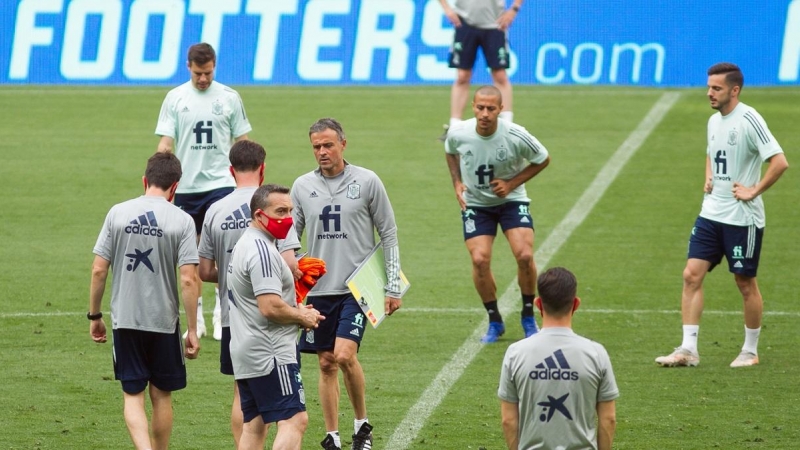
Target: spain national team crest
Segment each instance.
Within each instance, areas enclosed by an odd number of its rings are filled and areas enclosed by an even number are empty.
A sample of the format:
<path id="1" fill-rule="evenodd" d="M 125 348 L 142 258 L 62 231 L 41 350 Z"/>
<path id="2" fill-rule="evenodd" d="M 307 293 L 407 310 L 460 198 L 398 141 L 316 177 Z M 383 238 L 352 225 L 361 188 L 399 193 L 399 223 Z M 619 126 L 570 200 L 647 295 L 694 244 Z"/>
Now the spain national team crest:
<path id="1" fill-rule="evenodd" d="M 508 149 L 500 147 L 502 148 L 496 148 L 496 160 L 499 161 L 503 161 L 507 160 L 508 156 Z"/>
<path id="2" fill-rule="evenodd" d="M 222 103 L 218 100 L 215 100 L 212 104 L 212 114 L 217 115 L 222 115 L 223 113 L 223 107 Z"/>
<path id="3" fill-rule="evenodd" d="M 728 144 L 732 146 L 737 144 L 738 138 L 738 132 L 735 130 L 737 129 L 733 129 L 729 131 L 728 140 Z"/>
<path id="4" fill-rule="evenodd" d="M 347 186 L 347 195 L 346 193 L 347 198 L 352 199 L 356 199 L 360 198 L 360 185 L 355 183 L 352 183 Z"/>

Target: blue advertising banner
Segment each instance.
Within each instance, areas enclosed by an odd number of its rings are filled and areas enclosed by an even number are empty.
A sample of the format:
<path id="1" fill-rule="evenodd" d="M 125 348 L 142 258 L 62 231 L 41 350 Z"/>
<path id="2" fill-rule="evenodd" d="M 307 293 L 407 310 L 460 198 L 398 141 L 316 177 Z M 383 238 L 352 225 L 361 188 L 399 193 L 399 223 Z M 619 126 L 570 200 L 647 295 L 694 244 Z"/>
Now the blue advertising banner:
<path id="1" fill-rule="evenodd" d="M 226 84 L 330 85 L 441 84 L 451 83 L 455 72 L 447 67 L 447 56 L 454 32 L 436 0 L 0 0 L 0 84 L 31 84 L 174 85 L 187 80 L 185 49 L 194 42 L 209 42 L 218 52 L 217 77 Z M 637 0 L 559 0 L 525 2 L 509 32 L 512 54 L 511 80 L 517 84 L 683 86 L 704 85 L 706 67 L 722 60 L 741 65 L 748 85 L 797 85 L 800 72 L 800 0 L 685 0 L 665 2 L 644 2 Z M 478 60 L 475 82 L 490 82 L 482 59 Z"/>

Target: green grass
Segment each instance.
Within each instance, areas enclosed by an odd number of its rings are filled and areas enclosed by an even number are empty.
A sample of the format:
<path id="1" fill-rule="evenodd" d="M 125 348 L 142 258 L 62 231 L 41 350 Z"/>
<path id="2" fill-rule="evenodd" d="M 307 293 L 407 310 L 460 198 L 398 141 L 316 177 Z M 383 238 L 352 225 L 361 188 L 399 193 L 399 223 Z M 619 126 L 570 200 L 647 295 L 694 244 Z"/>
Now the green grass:
<path id="1" fill-rule="evenodd" d="M 727 367 L 743 340 L 740 297 L 726 268 L 716 269 L 706 280 L 706 310 L 700 333 L 701 366 L 686 370 L 657 369 L 652 360 L 680 343 L 679 295 L 688 233 L 699 210 L 703 177 L 706 121 L 711 111 L 701 89 L 681 90 L 682 97 L 630 161 L 592 211 L 549 262 L 571 268 L 578 276 L 583 306 L 574 319 L 576 331 L 604 344 L 610 353 L 620 390 L 616 449 L 794 448 L 800 440 L 800 421 L 796 414 L 800 388 L 797 269 L 800 265 L 800 211 L 797 206 L 800 183 L 793 167 L 765 197 L 768 219 L 759 280 L 766 308 L 759 367 L 735 371 Z M 109 206 L 140 194 L 145 160 L 156 149 L 155 120 L 166 89 L 16 88 L 0 88 L 0 131 L 5 145 L 0 155 L 0 283 L 6 296 L 0 302 L 0 358 L 5 382 L 0 383 L 0 449 L 92 449 L 131 448 L 121 411 L 121 391 L 112 374 L 110 347 L 91 343 L 86 318 L 91 251 Z M 396 211 L 404 270 L 413 284 L 401 311 L 367 336 L 359 357 L 366 371 L 368 415 L 376 428 L 376 448 L 381 449 L 428 385 L 479 324 L 484 315 L 470 279 L 470 262 L 461 238 L 458 212 L 437 135 L 447 115 L 449 88 L 240 88 L 253 128 L 251 137 L 267 147 L 267 180 L 287 184 L 315 166 L 306 130 L 317 117 L 334 116 L 341 120 L 348 135 L 347 160 L 374 170 L 383 178 Z M 599 171 L 663 93 L 660 89 L 556 88 L 516 86 L 514 116 L 551 150 L 552 164 L 528 185 L 538 247 L 554 230 Z M 496 392 L 501 360 L 508 345 L 522 335 L 513 315 L 506 337 L 497 345 L 484 346 L 411 442 L 412 449 L 504 449 Z M 228 425 L 232 380 L 218 373 L 219 343 L 206 337 L 198 360 L 188 362 L 189 386 L 174 395 L 175 423 L 171 449 L 231 448 Z M 797 160 L 798 89 L 747 89 L 742 99 L 760 110 L 793 165 Z M 324 433 L 317 392 L 317 363 L 305 356 L 302 367 L 311 421 L 303 448 L 316 449 Z M 513 281 L 516 269 L 504 240 L 498 239 L 493 266 L 500 293 Z M 348 435 L 353 414 L 343 391 L 339 428 Z"/>

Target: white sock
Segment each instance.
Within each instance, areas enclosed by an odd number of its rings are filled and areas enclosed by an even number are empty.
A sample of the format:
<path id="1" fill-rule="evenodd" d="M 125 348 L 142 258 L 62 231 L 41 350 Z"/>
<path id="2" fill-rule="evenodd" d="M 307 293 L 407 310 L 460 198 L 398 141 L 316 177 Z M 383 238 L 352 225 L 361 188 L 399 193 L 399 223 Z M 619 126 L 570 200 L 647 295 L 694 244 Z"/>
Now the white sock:
<path id="1" fill-rule="evenodd" d="M 364 419 L 355 419 L 354 422 L 354 434 L 357 434 L 361 427 L 363 423 L 368 423 L 368 418 L 365 417 Z"/>
<path id="2" fill-rule="evenodd" d="M 513 122 L 513 115 L 514 115 L 512 111 L 502 111 L 499 115 L 499 117 L 510 122 Z"/>
<path id="3" fill-rule="evenodd" d="M 452 127 L 457 124 L 461 122 L 461 119 L 459 118 L 451 117 L 450 119 L 449 126 Z"/>
<path id="4" fill-rule="evenodd" d="M 334 431 L 328 431 L 327 434 L 332 436 L 335 444 L 336 446 L 341 448 L 341 443 L 340 436 L 338 430 Z"/>
<path id="5" fill-rule="evenodd" d="M 681 347 L 697 354 L 697 346 L 699 329 L 699 325 L 683 325 L 683 339 Z"/>
<path id="6" fill-rule="evenodd" d="M 215 286 L 215 301 L 216 301 L 213 313 L 215 314 L 213 315 L 219 316 L 221 313 L 221 309 L 219 293 L 219 289 Z"/>
<path id="7" fill-rule="evenodd" d="M 745 341 L 741 351 L 746 351 L 757 355 L 758 340 L 760 335 L 761 327 L 754 329 L 750 329 L 745 326 Z"/>
<path id="8" fill-rule="evenodd" d="M 202 297 L 198 297 L 197 316 L 197 320 L 198 324 L 200 323 L 204 323 L 202 301 Z"/>

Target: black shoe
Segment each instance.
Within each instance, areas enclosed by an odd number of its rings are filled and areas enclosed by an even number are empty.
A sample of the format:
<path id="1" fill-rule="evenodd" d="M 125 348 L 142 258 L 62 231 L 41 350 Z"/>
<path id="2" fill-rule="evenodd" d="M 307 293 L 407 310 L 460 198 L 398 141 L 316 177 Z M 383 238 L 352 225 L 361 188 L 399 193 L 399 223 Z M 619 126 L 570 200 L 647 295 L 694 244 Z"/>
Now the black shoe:
<path id="1" fill-rule="evenodd" d="M 321 445 L 324 450 L 341 450 L 341 448 L 336 446 L 334 438 L 329 434 L 328 433 L 321 443 Z"/>
<path id="2" fill-rule="evenodd" d="M 353 440 L 352 445 L 352 450 L 372 450 L 373 437 L 371 432 L 373 428 L 369 423 L 363 423 L 358 432 L 352 436 Z"/>
<path id="3" fill-rule="evenodd" d="M 447 136 L 449 129 L 449 125 L 445 124 L 441 127 L 443 127 L 443 133 L 436 139 L 441 142 L 445 142 L 447 138 Z"/>

